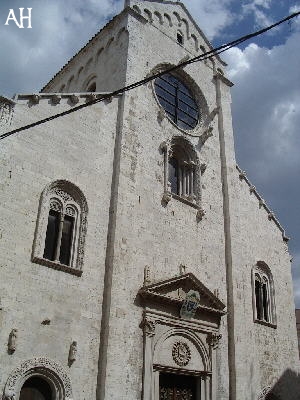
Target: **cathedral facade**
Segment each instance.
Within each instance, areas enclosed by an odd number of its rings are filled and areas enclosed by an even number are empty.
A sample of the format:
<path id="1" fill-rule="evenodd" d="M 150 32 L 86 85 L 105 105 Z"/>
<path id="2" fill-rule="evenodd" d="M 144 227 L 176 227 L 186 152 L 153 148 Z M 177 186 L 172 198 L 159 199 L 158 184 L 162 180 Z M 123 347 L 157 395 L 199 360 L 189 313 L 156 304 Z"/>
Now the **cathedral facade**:
<path id="1" fill-rule="evenodd" d="M 124 10 L 114 18 L 50 80 L 40 93 L 16 95 L 13 99 L 0 98 L 0 131 L 4 133 L 47 118 L 45 122 L 1 140 L 1 217 L 0 390 L 5 400 L 138 400 L 228 400 L 299 399 L 298 359 L 290 260 L 285 233 L 277 219 L 242 170 L 236 165 L 231 116 L 230 80 L 226 77 L 225 64 L 217 55 L 174 69 L 179 64 L 212 50 L 211 45 L 182 3 L 162 0 L 126 0 Z M 150 76 L 148 82 L 131 90 L 110 94 Z"/>

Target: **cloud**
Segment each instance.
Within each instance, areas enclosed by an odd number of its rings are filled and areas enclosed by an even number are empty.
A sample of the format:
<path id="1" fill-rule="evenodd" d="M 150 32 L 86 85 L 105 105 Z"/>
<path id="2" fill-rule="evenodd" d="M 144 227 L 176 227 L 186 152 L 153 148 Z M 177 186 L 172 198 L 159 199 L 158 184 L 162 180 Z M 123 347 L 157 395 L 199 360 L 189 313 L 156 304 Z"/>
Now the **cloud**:
<path id="1" fill-rule="evenodd" d="M 123 5 L 123 0 L 86 0 L 83 5 L 81 0 L 67 0 L 63 1 L 55 0 L 28 0 L 26 6 L 32 8 L 32 29 L 18 29 L 12 20 L 8 26 L 3 26 L 11 6 L 1 2 L 0 13 L 4 21 L 0 26 L 1 44 L 0 93 L 9 96 L 16 92 L 36 92 L 75 54 L 104 24 L 107 20 L 120 11 Z M 17 17 L 18 7 L 24 7 L 24 0 L 14 0 L 13 5 Z"/>
<path id="2" fill-rule="evenodd" d="M 236 152 L 238 161 L 261 193 L 278 216 L 283 225 L 288 227 L 288 235 L 295 238 L 300 238 L 300 222 L 298 217 L 300 213 L 300 187 L 299 183 L 300 169 L 300 159 L 299 155 L 300 143 L 299 127 L 300 123 L 300 55 L 299 50 L 300 32 L 297 26 L 291 25 L 294 29 L 284 44 L 267 49 L 251 43 L 243 50 L 236 48 L 230 50 L 223 55 L 229 65 L 228 75 L 236 83 L 232 90 L 233 104 L 233 122 L 235 134 Z M 291 253 L 296 255 L 293 265 L 293 271 L 295 282 L 295 295 L 296 303 L 300 308 L 300 279 L 299 268 L 300 256 L 299 242 L 291 240 L 290 245 Z"/>
<path id="3" fill-rule="evenodd" d="M 210 0 L 209 2 L 206 0 L 185 0 L 184 3 L 190 12 L 193 17 L 198 23 L 201 28 L 210 40 L 211 40 L 218 36 L 225 27 L 230 25 L 233 21 L 235 16 L 233 12 L 231 11 L 230 6 L 233 2 L 233 0 Z"/>
<path id="4" fill-rule="evenodd" d="M 272 19 L 268 17 L 267 13 L 264 11 L 269 10 L 272 0 L 255 0 L 251 2 L 243 5 L 242 8 L 244 16 L 248 15 L 249 14 L 253 14 L 255 22 L 257 27 L 264 27 L 272 24 L 273 23 Z"/>

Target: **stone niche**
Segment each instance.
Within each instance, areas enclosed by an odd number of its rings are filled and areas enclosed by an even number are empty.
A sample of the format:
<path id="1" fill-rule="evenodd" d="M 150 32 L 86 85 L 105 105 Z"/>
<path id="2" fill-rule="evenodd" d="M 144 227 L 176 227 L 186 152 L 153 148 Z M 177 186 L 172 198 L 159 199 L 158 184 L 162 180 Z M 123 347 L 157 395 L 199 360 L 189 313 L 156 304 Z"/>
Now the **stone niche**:
<path id="1" fill-rule="evenodd" d="M 142 325 L 143 331 L 144 343 L 143 400 L 167 400 L 175 398 L 185 400 L 214 400 L 216 390 L 216 353 L 220 337 L 219 330 L 221 318 L 225 313 L 225 305 L 192 274 L 189 273 L 142 287 L 139 292 L 144 308 Z"/>

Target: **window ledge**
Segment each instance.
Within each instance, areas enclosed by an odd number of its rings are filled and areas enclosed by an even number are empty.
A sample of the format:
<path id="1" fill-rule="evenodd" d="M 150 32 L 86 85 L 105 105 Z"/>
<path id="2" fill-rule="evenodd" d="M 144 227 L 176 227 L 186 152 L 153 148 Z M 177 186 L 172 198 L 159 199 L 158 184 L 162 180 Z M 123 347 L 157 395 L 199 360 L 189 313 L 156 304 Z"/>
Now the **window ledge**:
<path id="1" fill-rule="evenodd" d="M 277 324 L 276 324 L 269 322 L 261 320 L 255 319 L 254 322 L 258 324 L 265 325 L 263 326 L 268 326 L 275 329 L 277 328 Z"/>
<path id="2" fill-rule="evenodd" d="M 82 270 L 79 270 L 66 265 L 62 264 L 61 263 L 49 260 L 39 257 L 33 257 L 32 262 L 43 265 L 50 268 L 63 271 L 69 273 L 73 275 L 80 276 L 82 275 Z"/>
<path id="3" fill-rule="evenodd" d="M 200 208 L 199 205 L 192 201 L 187 198 L 183 197 L 173 193 L 171 193 L 172 198 L 173 198 L 182 202 L 194 208 L 198 209 Z"/>

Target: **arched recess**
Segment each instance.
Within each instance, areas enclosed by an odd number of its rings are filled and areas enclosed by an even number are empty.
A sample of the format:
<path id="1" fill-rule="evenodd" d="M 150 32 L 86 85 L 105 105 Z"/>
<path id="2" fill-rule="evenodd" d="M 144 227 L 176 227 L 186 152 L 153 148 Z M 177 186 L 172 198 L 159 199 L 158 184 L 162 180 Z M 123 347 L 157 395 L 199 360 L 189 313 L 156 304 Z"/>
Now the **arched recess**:
<path id="1" fill-rule="evenodd" d="M 70 378 L 66 372 L 59 364 L 54 361 L 44 357 L 38 357 L 25 361 L 10 374 L 5 385 L 3 396 L 4 400 L 18 400 L 20 395 L 21 388 L 27 380 L 33 377 L 39 377 L 48 383 L 51 388 L 53 395 L 53 400 L 72 400 L 73 398 Z"/>
<path id="2" fill-rule="evenodd" d="M 84 81 L 83 85 L 82 86 L 82 91 L 85 92 L 96 92 L 97 89 L 96 84 L 96 74 L 92 73 L 94 74 L 89 75 Z"/>
<path id="3" fill-rule="evenodd" d="M 212 367 L 211 362 L 210 356 L 207 350 L 207 348 L 198 336 L 192 331 L 180 328 L 172 328 L 160 336 L 154 344 L 153 357 L 153 364 L 160 364 L 160 356 L 165 353 L 163 349 L 169 345 L 168 341 L 169 342 L 182 340 L 188 343 L 188 345 L 192 350 L 192 358 L 194 357 L 196 362 L 195 362 L 190 366 L 197 365 L 197 368 L 190 368 L 194 370 L 199 369 L 199 372 L 211 372 Z M 201 363 L 199 363 L 199 359 L 201 359 Z M 198 368 L 201 364 L 202 368 Z M 193 361 L 191 359 L 190 363 Z"/>

